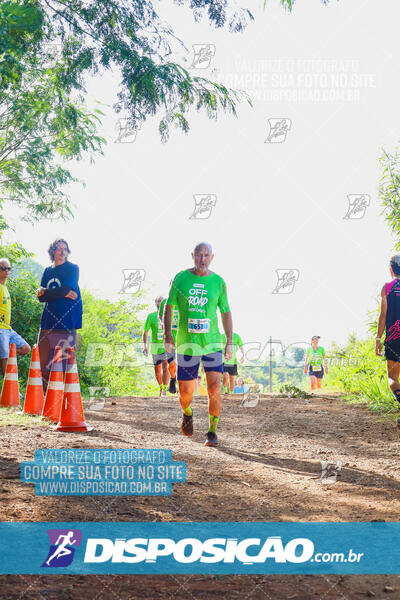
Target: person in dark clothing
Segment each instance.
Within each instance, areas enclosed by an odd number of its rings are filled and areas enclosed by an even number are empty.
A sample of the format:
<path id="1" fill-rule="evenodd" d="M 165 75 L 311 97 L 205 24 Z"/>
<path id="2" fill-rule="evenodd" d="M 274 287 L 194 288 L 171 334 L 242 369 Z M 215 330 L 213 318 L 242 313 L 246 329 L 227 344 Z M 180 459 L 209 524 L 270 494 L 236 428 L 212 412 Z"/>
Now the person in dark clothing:
<path id="1" fill-rule="evenodd" d="M 50 246 L 48 252 L 53 264 L 45 269 L 37 293 L 38 301 L 45 303 L 41 319 L 38 342 L 44 392 L 46 392 L 56 345 L 62 348 L 64 368 L 66 359 L 67 348 L 75 346 L 76 340 L 76 330 L 82 328 L 82 303 L 79 285 L 79 267 L 68 261 L 70 250 L 66 240 L 58 238 Z"/>
<path id="2" fill-rule="evenodd" d="M 384 284 L 381 290 L 381 306 L 378 321 L 375 352 L 378 356 L 382 356 L 382 344 L 381 339 L 385 331 L 386 334 L 384 344 L 388 383 L 390 389 L 396 401 L 400 404 L 400 384 L 399 380 L 400 370 L 400 255 L 391 256 L 389 268 L 392 280 Z M 400 426 L 400 416 L 397 420 L 397 425 Z"/>

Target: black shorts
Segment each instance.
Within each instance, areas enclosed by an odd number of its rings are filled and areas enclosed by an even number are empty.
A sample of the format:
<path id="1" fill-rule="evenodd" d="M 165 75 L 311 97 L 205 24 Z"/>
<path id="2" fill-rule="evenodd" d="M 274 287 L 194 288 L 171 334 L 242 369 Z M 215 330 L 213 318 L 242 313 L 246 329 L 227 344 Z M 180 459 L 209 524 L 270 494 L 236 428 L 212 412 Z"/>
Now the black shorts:
<path id="1" fill-rule="evenodd" d="M 310 376 L 314 376 L 317 378 L 322 379 L 324 375 L 324 371 L 323 367 L 318 371 L 313 371 L 310 365 L 309 370 L 309 374 Z"/>
<path id="2" fill-rule="evenodd" d="M 223 372 L 233 376 L 237 376 L 238 374 L 237 363 L 233 364 L 223 364 Z"/>
<path id="3" fill-rule="evenodd" d="M 165 360 L 167 360 L 168 364 L 174 360 L 176 355 L 175 356 L 175 351 L 174 349 L 172 353 L 165 352 L 162 354 L 152 355 L 154 367 L 161 363 Z"/>
<path id="4" fill-rule="evenodd" d="M 386 360 L 388 360 L 396 362 L 400 362 L 400 340 L 394 340 L 388 343 L 384 341 L 385 355 Z"/>
<path id="5" fill-rule="evenodd" d="M 205 371 L 205 372 L 212 371 L 223 372 L 223 360 L 222 351 L 216 351 L 218 352 L 211 353 L 201 356 L 195 356 L 178 354 L 178 361 L 177 359 L 178 368 L 177 377 L 178 381 L 185 380 L 192 380 L 197 379 L 200 363 L 201 360 Z"/>

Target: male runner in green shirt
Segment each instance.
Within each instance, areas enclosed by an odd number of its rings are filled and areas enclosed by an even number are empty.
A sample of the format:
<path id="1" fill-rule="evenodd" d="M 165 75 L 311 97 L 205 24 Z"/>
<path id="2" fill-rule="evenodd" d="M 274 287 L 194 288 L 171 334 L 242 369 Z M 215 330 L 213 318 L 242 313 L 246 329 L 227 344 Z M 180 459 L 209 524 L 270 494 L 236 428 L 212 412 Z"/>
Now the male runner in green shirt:
<path id="1" fill-rule="evenodd" d="M 235 378 L 238 374 L 237 363 L 237 349 L 240 348 L 241 354 L 240 362 L 244 363 L 243 343 L 240 337 L 237 333 L 233 333 L 232 344 L 233 342 L 233 353 L 232 358 L 228 361 L 224 359 L 223 368 L 223 384 L 226 393 L 233 393 L 235 385 Z M 224 348 L 226 341 L 226 337 L 223 333 L 222 338 L 222 348 Z"/>
<path id="2" fill-rule="evenodd" d="M 183 434 L 189 436 L 193 435 L 193 421 L 191 405 L 200 363 L 202 361 L 206 375 L 209 404 L 209 426 L 205 446 L 216 446 L 218 442 L 216 432 L 221 409 L 220 378 L 222 370 L 223 356 L 221 349 L 221 334 L 218 328 L 217 308 L 219 308 L 227 341 L 224 350 L 225 361 L 232 357 L 232 318 L 227 297 L 226 284 L 220 276 L 208 269 L 214 256 L 210 244 L 201 243 L 196 246 L 192 255 L 195 267 L 179 272 L 173 280 L 164 313 L 165 347 L 167 351 L 171 351 L 174 344 L 171 328 L 172 306 L 178 309 L 179 317 L 177 338 L 178 378 L 180 402 L 184 413 L 181 428 Z"/>
<path id="3" fill-rule="evenodd" d="M 175 350 L 173 350 L 173 359 L 168 362 L 168 368 L 170 376 L 169 388 L 168 391 L 172 394 L 176 394 L 176 367 Z M 172 329 L 172 335 L 174 339 L 174 343 L 176 342 L 176 338 L 178 326 L 178 311 L 174 306 L 173 313 L 173 317 L 171 329 Z M 163 327 L 164 311 L 167 300 L 165 297 L 160 304 L 158 311 L 158 316 L 159 320 Z"/>
<path id="4" fill-rule="evenodd" d="M 163 297 L 158 297 L 155 301 L 157 311 L 148 314 L 144 327 L 143 340 L 144 346 L 143 353 L 146 357 L 148 354 L 148 349 L 147 345 L 148 331 L 151 330 L 151 351 L 155 372 L 155 376 L 160 387 L 160 396 L 166 396 L 169 377 L 168 367 L 168 363 L 174 360 L 174 355 L 166 353 L 164 345 L 164 334 L 163 327 L 158 318 L 158 310 Z"/>

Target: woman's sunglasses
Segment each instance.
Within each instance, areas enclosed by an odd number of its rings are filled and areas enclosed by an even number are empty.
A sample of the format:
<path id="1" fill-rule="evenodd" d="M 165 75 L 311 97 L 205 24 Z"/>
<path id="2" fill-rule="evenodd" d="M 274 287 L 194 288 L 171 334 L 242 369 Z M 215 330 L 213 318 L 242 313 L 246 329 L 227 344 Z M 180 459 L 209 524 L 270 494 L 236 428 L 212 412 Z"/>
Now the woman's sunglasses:
<path id="1" fill-rule="evenodd" d="M 11 267 L 6 267 L 0 266 L 0 270 L 3 271 L 11 271 Z"/>

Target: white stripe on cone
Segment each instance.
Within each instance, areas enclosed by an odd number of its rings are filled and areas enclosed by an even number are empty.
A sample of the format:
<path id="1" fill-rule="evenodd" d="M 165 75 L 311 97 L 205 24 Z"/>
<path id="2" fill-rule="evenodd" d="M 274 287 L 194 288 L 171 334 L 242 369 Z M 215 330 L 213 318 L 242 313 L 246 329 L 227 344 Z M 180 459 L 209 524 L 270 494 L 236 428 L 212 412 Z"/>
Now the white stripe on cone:
<path id="1" fill-rule="evenodd" d="M 68 364 L 67 367 L 66 371 L 69 373 L 78 373 L 77 364 L 75 363 L 71 364 Z"/>
<path id="2" fill-rule="evenodd" d="M 66 383 L 65 386 L 65 390 L 64 388 L 65 393 L 71 393 L 80 392 L 80 384 L 78 383 Z"/>
<path id="3" fill-rule="evenodd" d="M 30 368 L 33 369 L 40 369 L 40 362 L 38 361 L 33 361 L 32 363 L 31 361 Z"/>
<path id="4" fill-rule="evenodd" d="M 8 358 L 8 362 L 7 364 L 11 365 L 15 365 L 17 364 L 17 360 L 16 357 L 10 357 Z"/>
<path id="5" fill-rule="evenodd" d="M 6 373 L 5 378 L 5 380 L 18 381 L 18 377 L 17 373 Z"/>
<path id="6" fill-rule="evenodd" d="M 48 385 L 48 389 L 57 390 L 64 390 L 64 385 L 63 381 L 49 381 Z"/>
<path id="7" fill-rule="evenodd" d="M 27 385 L 41 386 L 42 384 L 42 378 L 40 377 L 29 377 L 28 380 Z"/>

